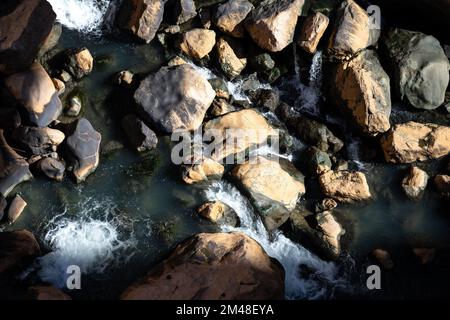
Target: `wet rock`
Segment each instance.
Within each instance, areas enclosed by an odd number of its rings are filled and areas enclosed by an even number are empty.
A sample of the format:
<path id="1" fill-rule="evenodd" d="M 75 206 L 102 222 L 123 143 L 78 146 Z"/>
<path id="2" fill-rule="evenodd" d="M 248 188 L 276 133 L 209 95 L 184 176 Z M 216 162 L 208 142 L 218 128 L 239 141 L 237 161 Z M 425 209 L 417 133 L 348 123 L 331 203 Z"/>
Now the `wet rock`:
<path id="1" fill-rule="evenodd" d="M 380 35 L 380 30 L 371 27 L 370 18 L 366 10 L 362 9 L 354 0 L 347 0 L 343 2 L 338 10 L 336 21 L 330 40 L 328 50 L 329 54 L 337 57 L 337 58 L 346 60 L 354 56 L 361 51 L 376 44 Z"/>
<path id="2" fill-rule="evenodd" d="M 219 99 L 214 101 L 212 107 L 210 108 L 210 112 L 211 116 L 216 117 L 217 117 L 236 111 L 236 108 L 232 105 L 230 104 L 226 101 L 222 99 Z"/>
<path id="3" fill-rule="evenodd" d="M 192 19 L 197 16 L 195 1 L 193 0 L 176 0 L 174 10 L 176 18 L 176 24 L 182 24 Z"/>
<path id="4" fill-rule="evenodd" d="M 450 65 L 445 53 L 438 40 L 431 36 L 416 32 L 399 29 L 394 29 L 388 33 L 384 40 L 384 44 L 387 50 L 387 55 L 394 71 L 395 87 L 401 99 L 406 102 L 410 103 L 413 107 L 421 109 L 435 109 L 444 103 L 445 99 L 445 92 L 449 82 L 449 73 Z"/>
<path id="5" fill-rule="evenodd" d="M 92 72 L 94 61 L 92 56 L 90 52 L 87 48 L 79 48 L 75 49 L 70 49 L 65 52 L 67 60 L 65 64 L 65 69 L 77 80 L 79 80 L 85 76 Z"/>
<path id="6" fill-rule="evenodd" d="M 127 300 L 159 300 L 174 299 L 187 300 L 191 299 L 202 300 L 210 300 L 225 299 L 229 300 L 254 299 L 284 299 L 284 270 L 277 261 L 269 257 L 258 243 L 249 237 L 241 233 L 216 233 L 214 234 L 199 234 L 180 244 L 169 257 L 150 271 L 145 278 L 126 289 L 121 298 Z"/>
<path id="7" fill-rule="evenodd" d="M 62 105 L 51 79 L 41 65 L 37 63 L 33 63 L 29 69 L 9 76 L 4 81 L 7 88 L 11 94 L 21 106 L 27 114 L 29 122 L 39 127 L 45 127 L 58 118 L 62 110 Z"/>
<path id="8" fill-rule="evenodd" d="M 3 129 L 9 131 L 14 129 L 20 126 L 21 124 L 21 118 L 19 112 L 14 108 L 0 108 L 0 129 Z"/>
<path id="9" fill-rule="evenodd" d="M 118 73 L 115 78 L 115 82 L 119 85 L 125 87 L 131 87 L 131 86 L 133 82 L 134 74 L 127 70 L 125 70 Z"/>
<path id="10" fill-rule="evenodd" d="M 22 182 L 30 180 L 32 176 L 31 172 L 30 172 L 28 163 L 11 148 L 8 144 L 3 134 L 3 130 L 0 129 L 0 193 L 6 196 L 13 190 L 15 186 Z"/>
<path id="11" fill-rule="evenodd" d="M 359 128 L 365 133 L 371 135 L 375 135 L 386 132 L 390 127 L 391 102 L 390 87 L 390 79 L 382 67 L 375 52 L 370 50 L 366 50 L 348 63 L 341 63 L 337 68 L 334 81 L 336 88 L 339 103 L 345 106 Z"/>
<path id="12" fill-rule="evenodd" d="M 62 34 L 62 25 L 59 23 L 55 23 L 52 28 L 49 34 L 46 38 L 39 51 L 37 56 L 40 57 L 44 56 L 47 53 L 51 50 L 57 45 Z"/>
<path id="13" fill-rule="evenodd" d="M 201 59 L 208 55 L 212 50 L 216 42 L 216 35 L 214 31 L 210 30 L 197 28 L 188 31 L 183 34 L 183 38 L 180 44 L 180 49 L 186 54 L 195 59 Z"/>
<path id="14" fill-rule="evenodd" d="M 450 199 L 450 176 L 448 175 L 437 175 L 434 179 L 434 183 L 438 192 L 439 192 L 441 196 L 447 199 Z"/>
<path id="15" fill-rule="evenodd" d="M 413 252 L 417 257 L 422 265 L 426 265 L 432 263 L 435 257 L 436 253 L 436 249 L 430 248 L 413 248 Z"/>
<path id="16" fill-rule="evenodd" d="M 218 58 L 221 69 L 224 73 L 229 79 L 233 79 L 239 75 L 247 65 L 247 58 L 243 54 L 242 49 L 239 44 L 235 42 L 230 39 L 220 38 L 217 42 L 216 46 L 217 50 Z"/>
<path id="17" fill-rule="evenodd" d="M 219 6 L 214 17 L 214 22 L 217 27 L 223 32 L 235 37 L 241 38 L 244 37 L 244 21 L 247 16 L 253 8 L 252 3 L 246 0 L 229 0 Z"/>
<path id="18" fill-rule="evenodd" d="M 27 292 L 28 296 L 31 300 L 47 301 L 70 300 L 71 300 L 71 297 L 60 290 L 52 286 L 33 286 L 29 288 Z"/>
<path id="19" fill-rule="evenodd" d="M 65 84 L 62 80 L 55 78 L 53 78 L 51 79 L 58 94 L 60 97 L 65 91 Z"/>
<path id="20" fill-rule="evenodd" d="M 233 227 L 237 227 L 239 223 L 239 218 L 234 210 L 222 202 L 218 201 L 208 202 L 204 204 L 198 208 L 197 213 L 203 218 L 211 222 L 221 225 L 225 225 Z"/>
<path id="21" fill-rule="evenodd" d="M 300 38 L 298 44 L 298 46 L 307 52 L 313 54 L 316 52 L 319 43 L 329 24 L 329 18 L 325 15 L 319 12 L 317 12 L 307 17 L 302 27 Z"/>
<path id="22" fill-rule="evenodd" d="M 58 130 L 49 128 L 42 128 L 21 126 L 13 131 L 12 138 L 20 149 L 26 152 L 31 155 L 43 155 L 51 153 L 57 150 L 57 147 L 64 141 L 65 137 L 64 133 Z"/>
<path id="23" fill-rule="evenodd" d="M 40 255 L 41 253 L 40 247 L 33 234 L 26 230 L 19 230 L 21 231 L 5 232 L 0 232 L 0 282 L 4 281 L 10 278 L 12 274 L 22 270 L 36 257 Z"/>
<path id="24" fill-rule="evenodd" d="M 108 141 L 101 149 L 101 155 L 105 155 L 106 156 L 110 155 L 115 152 L 124 148 L 124 146 L 121 142 L 113 140 L 112 141 Z"/>
<path id="25" fill-rule="evenodd" d="M 272 70 L 275 66 L 275 62 L 272 58 L 268 53 L 262 53 L 264 54 L 259 54 L 250 58 L 250 63 L 252 68 L 259 72 L 266 72 Z"/>
<path id="26" fill-rule="evenodd" d="M 345 232 L 341 225 L 335 219 L 331 212 L 327 211 L 316 215 L 317 227 L 319 231 L 319 234 L 323 241 L 332 259 L 337 259 L 341 252 L 340 238 Z"/>
<path id="27" fill-rule="evenodd" d="M 315 205 L 315 212 L 318 213 L 328 211 L 330 211 L 334 209 L 338 206 L 337 202 L 334 199 L 330 198 L 326 198 L 322 200 Z"/>
<path id="28" fill-rule="evenodd" d="M 204 126 L 205 131 L 214 134 L 215 139 L 210 145 L 213 151 L 211 155 L 212 159 L 218 161 L 233 155 L 240 154 L 251 147 L 260 145 L 266 143 L 270 137 L 278 138 L 278 133 L 267 121 L 260 113 L 252 109 L 247 109 L 229 113 L 221 117 L 208 121 Z M 234 141 L 240 141 L 235 144 Z"/>
<path id="29" fill-rule="evenodd" d="M 74 96 L 69 99 L 69 103 L 67 108 L 65 111 L 66 115 L 70 117 L 77 117 L 80 115 L 82 106 L 81 100 L 78 96 Z"/>
<path id="30" fill-rule="evenodd" d="M 265 0 L 257 4 L 257 6 L 249 15 L 246 22 L 246 28 L 257 45 L 266 50 L 273 52 L 277 52 L 282 50 L 288 46 L 293 41 L 294 33 L 298 18 L 301 13 L 304 2 L 304 0 Z"/>
<path id="31" fill-rule="evenodd" d="M 87 119 L 83 118 L 75 121 L 71 126 L 67 135 L 67 145 L 73 168 L 73 174 L 78 184 L 79 183 L 83 182 L 89 175 L 95 171 L 99 163 L 99 151 L 101 139 L 101 134 L 95 130 Z"/>
<path id="32" fill-rule="evenodd" d="M 7 212 L 7 218 L 9 223 L 11 224 L 15 222 L 20 216 L 27 205 L 27 204 L 20 195 L 17 195 L 12 199 Z"/>
<path id="33" fill-rule="evenodd" d="M 280 102 L 280 94 L 278 90 L 276 89 L 261 89 L 257 91 L 256 96 L 256 105 L 260 108 L 265 111 L 269 110 L 267 111 L 275 112 Z"/>
<path id="34" fill-rule="evenodd" d="M 177 130 L 195 130 L 201 125 L 206 112 L 215 97 L 215 93 L 209 82 L 190 65 L 185 64 L 172 68 L 163 67 L 159 71 L 143 80 L 135 93 L 134 98 L 139 107 L 139 110 L 144 120 L 152 124 L 164 133 L 171 133 Z"/>
<path id="35" fill-rule="evenodd" d="M 58 181 L 62 181 L 64 177 L 65 167 L 64 163 L 57 159 L 47 157 L 40 160 L 36 165 L 37 170 L 39 171 L 49 178 Z"/>
<path id="36" fill-rule="evenodd" d="M 254 205 L 258 210 L 268 231 L 274 230 L 286 222 L 289 217 L 290 212 L 293 211 L 299 198 L 306 192 L 304 182 L 304 176 L 289 162 L 279 162 L 259 156 L 253 161 L 249 161 L 234 168 L 231 175 L 250 196 Z"/>
<path id="37" fill-rule="evenodd" d="M 164 13 L 164 8 L 165 0 L 124 0 L 118 14 L 118 24 L 121 28 L 130 32 L 147 43 L 151 42 L 155 36 L 163 19 Z"/>
<path id="38" fill-rule="evenodd" d="M 207 181 L 216 179 L 220 180 L 224 173 L 224 166 L 221 164 L 209 158 L 204 157 L 190 165 L 184 165 L 182 172 L 182 178 L 185 183 L 189 184 L 193 184 Z"/>
<path id="39" fill-rule="evenodd" d="M 316 147 L 311 147 L 302 155 L 302 159 L 301 161 L 306 169 L 306 173 L 312 176 L 319 175 L 331 170 L 332 164 L 328 154 L 322 151 Z"/>
<path id="40" fill-rule="evenodd" d="M 412 200 L 420 200 L 422 197 L 428 182 L 429 177 L 427 173 L 415 166 L 412 166 L 407 176 L 403 179 L 402 183 L 402 187 L 406 195 Z"/>
<path id="41" fill-rule="evenodd" d="M 8 74 L 20 71 L 30 66 L 36 57 L 41 47 L 50 33 L 56 18 L 56 14 L 54 13 L 50 4 L 44 0 L 2 0 L 2 9 L 0 13 L 0 50 L 0 73 Z"/>
<path id="42" fill-rule="evenodd" d="M 210 83 L 216 93 L 216 98 L 229 100 L 228 99 L 230 98 L 230 94 L 228 88 L 227 83 L 224 79 L 217 77 L 219 78 L 214 78 L 209 80 Z"/>
<path id="43" fill-rule="evenodd" d="M 370 200 L 372 197 L 365 175 L 361 172 L 339 171 L 327 171 L 319 177 L 319 181 L 322 191 L 325 196 L 332 198 L 339 202 L 350 203 Z"/>
<path id="44" fill-rule="evenodd" d="M 385 250 L 381 249 L 375 249 L 374 251 L 373 249 L 372 255 L 381 266 L 382 268 L 386 270 L 390 270 L 394 267 L 394 263 L 392 260 L 390 253 Z"/>
<path id="45" fill-rule="evenodd" d="M 150 150 L 156 148 L 158 141 L 156 134 L 137 117 L 131 114 L 124 117 L 121 122 L 122 127 L 128 138 L 128 140 L 134 149 L 135 148 L 139 152 Z"/>
<path id="46" fill-rule="evenodd" d="M 407 122 L 407 123 L 395 125 L 381 140 L 381 145 L 383 149 L 385 158 L 387 162 L 396 163 L 410 163 L 418 161 L 423 161 L 440 158 L 450 153 L 450 128 L 433 124 L 425 124 L 414 122 Z"/>

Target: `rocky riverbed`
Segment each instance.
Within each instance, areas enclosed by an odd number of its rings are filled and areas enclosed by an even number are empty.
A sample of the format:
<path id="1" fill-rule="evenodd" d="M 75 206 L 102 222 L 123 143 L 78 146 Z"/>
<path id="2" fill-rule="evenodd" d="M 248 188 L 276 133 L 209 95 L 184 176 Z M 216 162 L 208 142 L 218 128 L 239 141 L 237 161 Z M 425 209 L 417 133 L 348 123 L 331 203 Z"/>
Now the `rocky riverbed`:
<path id="1" fill-rule="evenodd" d="M 450 8 L 445 2 L 422 0 L 409 1 L 297 0 L 63 0 L 2 1 L 0 8 L 0 299 L 314 299 L 361 298 L 442 298 L 448 295 L 450 168 L 449 38 L 444 30 Z M 191 163 L 174 161 L 175 135 L 188 135 L 199 130 L 217 133 L 219 138 L 199 142 L 200 150 L 216 147 L 207 157 L 182 156 Z M 382 290 L 367 289 L 367 266 L 375 264 L 382 268 Z M 67 288 L 68 267 L 77 266 L 81 272 L 81 289 Z M 396 19 L 396 5 L 408 4 L 407 17 Z M 429 23 L 425 25 L 414 17 L 425 6 Z M 370 16 L 372 4 L 381 6 L 380 20 Z M 242 143 L 227 147 L 223 143 L 240 139 Z"/>

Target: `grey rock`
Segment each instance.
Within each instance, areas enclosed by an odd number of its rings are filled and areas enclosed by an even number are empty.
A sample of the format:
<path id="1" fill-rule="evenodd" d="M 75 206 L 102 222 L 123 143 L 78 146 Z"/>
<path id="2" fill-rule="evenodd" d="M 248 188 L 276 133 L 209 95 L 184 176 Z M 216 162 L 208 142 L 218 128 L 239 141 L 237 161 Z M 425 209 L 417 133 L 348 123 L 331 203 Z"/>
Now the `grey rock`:
<path id="1" fill-rule="evenodd" d="M 130 143 L 137 151 L 141 152 L 154 149 L 158 143 L 158 139 L 155 133 L 137 117 L 131 114 L 124 117 L 121 122 L 122 127 L 126 134 Z"/>

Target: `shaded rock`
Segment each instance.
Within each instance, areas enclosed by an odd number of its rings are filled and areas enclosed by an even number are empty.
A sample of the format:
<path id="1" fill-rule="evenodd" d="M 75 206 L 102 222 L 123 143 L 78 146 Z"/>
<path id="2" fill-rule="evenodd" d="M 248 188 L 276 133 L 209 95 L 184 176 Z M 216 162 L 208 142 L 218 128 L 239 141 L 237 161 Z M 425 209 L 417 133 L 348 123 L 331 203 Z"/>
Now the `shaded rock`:
<path id="1" fill-rule="evenodd" d="M 3 130 L 0 129 L 0 193 L 6 196 L 13 190 L 15 186 L 22 182 L 30 180 L 32 176 L 31 172 L 30 172 L 28 163 L 11 148 L 8 144 L 3 134 Z"/>
<path id="2" fill-rule="evenodd" d="M 220 224 L 229 226 L 233 227 L 237 227 L 239 223 L 239 218 L 234 210 L 222 202 L 218 201 L 210 202 L 205 203 L 197 209 L 197 213 L 203 218 L 209 221 L 220 225 Z"/>
<path id="3" fill-rule="evenodd" d="M 216 46 L 219 62 L 221 69 L 228 78 L 233 79 L 239 75 L 247 65 L 247 58 L 243 57 L 242 50 L 237 43 L 231 41 L 224 38 L 220 38 L 217 42 Z"/>
<path id="4" fill-rule="evenodd" d="M 434 183 L 437 190 L 440 194 L 441 196 L 445 198 L 450 199 L 450 176 L 448 175 L 437 175 L 434 179 Z"/>
<path id="5" fill-rule="evenodd" d="M 381 266 L 382 268 L 386 270 L 390 270 L 394 267 L 394 263 L 392 260 L 390 253 L 382 249 L 375 249 L 374 251 L 373 249 L 372 255 Z"/>
<path id="6" fill-rule="evenodd" d="M 118 24 L 121 28 L 130 32 L 147 43 L 153 40 L 163 19 L 164 13 L 164 8 L 165 0 L 124 0 L 117 17 Z"/>
<path id="7" fill-rule="evenodd" d="M 210 30 L 197 28 L 188 31 L 183 34 L 183 38 L 180 44 L 180 49 L 186 54 L 193 58 L 197 59 L 201 59 L 208 55 L 212 50 L 216 42 L 216 35 L 214 31 Z"/>
<path id="8" fill-rule="evenodd" d="M 338 258 L 341 252 L 340 238 L 345 232 L 341 225 L 337 222 L 331 212 L 327 211 L 326 212 L 318 213 L 316 216 L 317 223 L 317 227 L 319 231 L 319 235 L 322 239 L 330 254 L 330 258 L 334 259 Z"/>
<path id="9" fill-rule="evenodd" d="M 431 263 L 434 259 L 436 254 L 436 249 L 432 248 L 413 248 L 413 253 L 417 256 L 420 261 L 422 265 L 426 265 Z"/>
<path id="10" fill-rule="evenodd" d="M 71 126 L 67 135 L 67 145 L 73 167 L 73 173 L 77 183 L 83 182 L 89 175 L 95 171 L 99 163 L 99 151 L 101 139 L 101 134 L 95 130 L 87 119 L 83 118 L 75 121 Z"/>
<path id="11" fill-rule="evenodd" d="M 21 118 L 19 112 L 14 108 L 0 108 L 0 129 L 3 129 L 9 131 L 14 129 L 20 126 L 21 124 Z"/>
<path id="12" fill-rule="evenodd" d="M 438 40 L 431 36 L 416 32 L 399 29 L 393 29 L 387 35 L 384 42 L 391 65 L 394 71 L 395 87 L 401 99 L 406 102 L 410 103 L 413 107 L 421 109 L 435 109 L 444 103 L 445 99 L 445 92 L 449 82 L 449 75 L 450 65 L 445 53 Z"/>
<path id="13" fill-rule="evenodd" d="M 65 137 L 64 133 L 58 130 L 49 128 L 45 128 L 29 127 L 21 126 L 13 131 L 12 136 L 13 139 L 17 144 L 20 149 L 32 155 L 43 155 L 51 153 L 57 150 L 57 147 L 64 141 Z"/>
<path id="14" fill-rule="evenodd" d="M 62 300 L 71 300 L 71 297 L 60 290 L 52 286 L 33 286 L 28 288 L 27 292 L 28 296 L 31 300 L 55 301 Z"/>
<path id="15" fill-rule="evenodd" d="M 272 70 L 275 66 L 275 62 L 272 58 L 268 53 L 262 53 L 264 54 L 259 54 L 250 58 L 250 63 L 253 69 L 254 69 L 259 72 L 266 72 Z"/>
<path id="16" fill-rule="evenodd" d="M 82 105 L 81 100 L 78 96 L 74 96 L 69 99 L 69 104 L 65 112 L 67 116 L 72 117 L 78 117 L 81 112 Z"/>
<path id="17" fill-rule="evenodd" d="M 215 93 L 209 82 L 190 65 L 185 64 L 172 68 L 163 67 L 159 71 L 143 80 L 134 95 L 134 98 L 138 105 L 143 119 L 151 123 L 157 128 L 165 133 L 171 133 L 177 130 L 196 130 L 202 123 L 206 112 L 215 97 Z"/>
<path id="18" fill-rule="evenodd" d="M 5 213 L 5 210 L 7 206 L 7 202 L 4 196 L 0 192 L 0 222 L 1 222 Z"/>
<path id="19" fill-rule="evenodd" d="M 393 163 L 411 163 L 417 161 L 423 161 L 440 158 L 450 153 L 450 128 L 433 124 L 425 124 L 414 122 L 408 122 L 403 124 L 397 124 L 381 139 L 381 143 L 386 161 Z"/>
<path id="20" fill-rule="evenodd" d="M 332 198 L 339 202 L 350 203 L 370 200 L 372 197 L 365 175 L 361 172 L 339 171 L 327 171 L 319 177 L 319 181 L 322 191 L 325 196 Z"/>
<path id="21" fill-rule="evenodd" d="M 420 200 L 422 197 L 428 182 L 429 177 L 427 173 L 415 166 L 412 166 L 407 176 L 403 179 L 402 183 L 402 187 L 406 195 L 412 200 Z"/>
<path id="22" fill-rule="evenodd" d="M 337 202 L 334 199 L 330 198 L 326 198 L 321 201 L 315 204 L 315 212 L 318 213 L 328 211 L 330 211 L 334 209 L 338 206 Z"/>
<path id="23" fill-rule="evenodd" d="M 41 65 L 37 63 L 33 63 L 29 69 L 9 76 L 4 81 L 7 88 L 11 94 L 24 109 L 28 116 L 28 122 L 39 127 L 45 127 L 58 118 L 62 110 L 62 105 L 51 79 L 47 73 Z"/>
<path id="24" fill-rule="evenodd" d="M 147 150 L 151 150 L 157 147 L 158 139 L 156 134 L 137 117 L 131 114 L 124 117 L 121 122 L 122 127 L 127 136 L 130 143 L 138 152 L 142 152 Z"/>
<path id="25" fill-rule="evenodd" d="M 354 56 L 361 51 L 376 44 L 380 35 L 380 29 L 371 28 L 370 22 L 370 18 L 367 12 L 352 0 L 344 0 L 338 10 L 336 21 L 330 40 L 328 48 L 328 53 L 340 59 L 348 59 Z"/>
<path id="26" fill-rule="evenodd" d="M 276 89 L 261 89 L 257 91 L 256 96 L 256 105 L 260 108 L 266 111 L 267 110 L 273 112 L 276 110 L 280 102 L 280 94 L 278 90 Z"/>
<path id="27" fill-rule="evenodd" d="M 265 0 L 260 2 L 254 10 L 250 13 L 246 22 L 246 28 L 257 45 L 266 50 L 273 52 L 277 52 L 282 50 L 289 45 L 293 41 L 294 33 L 298 18 L 300 16 L 304 2 L 304 0 Z"/>
<path id="28" fill-rule="evenodd" d="M 244 37 L 244 21 L 247 16 L 253 8 L 252 3 L 246 0 L 229 0 L 219 6 L 214 17 L 214 23 L 221 31 L 226 33 L 232 36 L 240 38 Z"/>
<path id="29" fill-rule="evenodd" d="M 65 69 L 77 80 L 79 80 L 85 76 L 92 72 L 94 61 L 92 56 L 90 52 L 87 48 L 78 48 L 76 49 L 71 49 L 67 50 L 65 54 L 67 60 L 65 63 Z"/>
<path id="30" fill-rule="evenodd" d="M 329 18 L 325 15 L 319 12 L 317 12 L 308 16 L 305 21 L 302 27 L 300 38 L 298 42 L 298 46 L 307 52 L 313 54 L 316 52 L 319 43 L 328 26 L 329 22 Z"/>
<path id="31" fill-rule="evenodd" d="M 180 244 L 169 258 L 159 264 L 143 279 L 130 287 L 121 295 L 122 299 L 128 300 L 181 299 L 212 300 L 225 299 L 229 300 L 254 299 L 283 299 L 284 293 L 284 272 L 279 263 L 269 257 L 258 243 L 242 233 L 218 233 L 214 234 L 199 234 Z"/>
<path id="32" fill-rule="evenodd" d="M 12 199 L 7 212 L 7 218 L 9 223 L 11 224 L 15 222 L 20 216 L 27 205 L 27 204 L 20 195 L 17 195 Z"/>
<path id="33" fill-rule="evenodd" d="M 65 167 L 65 165 L 60 161 L 56 159 L 52 158 L 43 158 L 36 164 L 36 168 L 46 176 L 51 179 L 58 181 L 62 181 L 64 177 Z"/>
<path id="34" fill-rule="evenodd" d="M 107 156 L 115 152 L 124 148 L 124 146 L 121 142 L 113 140 L 112 141 L 108 141 L 101 149 L 101 155 L 105 155 Z"/>
<path id="35" fill-rule="evenodd" d="M 228 100 L 230 98 L 230 94 L 228 89 L 227 82 L 223 79 L 218 77 L 216 78 L 210 79 L 209 81 L 216 93 L 216 98 L 224 99 Z"/>
<path id="36" fill-rule="evenodd" d="M 322 151 L 316 147 L 311 147 L 302 155 L 302 159 L 301 161 L 306 169 L 306 173 L 312 176 L 319 175 L 331 170 L 332 164 L 329 155 L 325 152 Z"/>
<path id="37" fill-rule="evenodd" d="M 44 56 L 47 53 L 51 50 L 57 45 L 62 34 L 62 25 L 59 23 L 54 23 L 52 28 L 50 32 L 46 38 L 39 51 L 37 56 L 40 57 Z"/>
<path id="38" fill-rule="evenodd" d="M 205 157 L 195 162 L 191 165 L 184 165 L 182 172 L 182 178 L 185 183 L 190 184 L 204 182 L 209 180 L 218 179 L 220 180 L 223 175 L 224 171 L 224 166 L 221 164 L 209 158 Z"/>
<path id="39" fill-rule="evenodd" d="M 375 52 L 370 50 L 366 50 L 348 63 L 342 63 L 337 68 L 334 81 L 336 88 L 338 99 L 348 110 L 358 127 L 365 133 L 371 135 L 376 135 L 387 131 L 390 127 L 391 102 L 390 87 L 390 79 L 382 67 Z"/>
<path id="40" fill-rule="evenodd" d="M 51 5 L 45 0 L 2 0 L 2 8 L 0 12 L 0 73 L 8 74 L 20 71 L 30 66 L 36 57 L 40 49 L 49 35 L 55 22 L 56 16 L 52 9 Z"/>
<path id="41" fill-rule="evenodd" d="M 236 111 L 236 108 L 232 105 L 230 104 L 226 101 L 222 99 L 217 99 L 219 100 L 214 100 L 212 107 L 210 108 L 210 112 L 211 116 L 216 117 L 218 117 L 226 114 L 232 112 Z"/>
<path id="42" fill-rule="evenodd" d="M 188 21 L 197 16 L 195 1 L 193 0 L 176 0 L 174 10 L 176 18 L 176 24 L 182 24 Z"/>
<path id="43" fill-rule="evenodd" d="M 240 185 L 251 198 L 254 205 L 260 214 L 266 227 L 269 231 L 274 230 L 287 221 L 290 213 L 295 207 L 299 198 L 306 192 L 304 182 L 304 177 L 290 162 L 279 162 L 259 156 L 253 161 L 249 161 L 234 168 L 232 172 L 232 177 L 238 181 Z"/>

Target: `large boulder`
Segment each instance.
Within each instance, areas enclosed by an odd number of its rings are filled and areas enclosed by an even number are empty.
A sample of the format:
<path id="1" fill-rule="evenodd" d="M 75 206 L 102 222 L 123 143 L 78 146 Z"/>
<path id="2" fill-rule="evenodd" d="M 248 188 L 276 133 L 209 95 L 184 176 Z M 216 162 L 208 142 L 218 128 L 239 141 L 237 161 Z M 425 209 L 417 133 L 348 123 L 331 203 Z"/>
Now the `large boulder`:
<path id="1" fill-rule="evenodd" d="M 319 181 L 322 191 L 326 197 L 332 198 L 339 202 L 348 203 L 366 201 L 372 198 L 372 196 L 365 175 L 361 172 L 339 171 L 330 171 L 332 170 L 326 172 L 319 177 Z"/>
<path id="2" fill-rule="evenodd" d="M 435 109 L 444 103 L 446 90 L 449 83 L 449 73 L 450 65 L 445 53 L 438 40 L 432 36 L 426 35 L 422 33 L 399 29 L 393 29 L 387 35 L 384 40 L 384 44 L 394 73 L 395 87 L 401 99 L 406 102 L 410 103 L 413 107 L 421 109 Z"/>
<path id="3" fill-rule="evenodd" d="M 124 0 L 118 14 L 118 24 L 121 28 L 130 32 L 147 43 L 153 40 L 163 19 L 165 0 Z"/>
<path id="4" fill-rule="evenodd" d="M 73 166 L 73 174 L 77 182 L 78 183 L 83 182 L 89 175 L 95 171 L 99 163 L 99 153 L 101 138 L 101 134 L 95 130 L 87 119 L 81 118 L 71 125 L 67 134 L 67 145 L 69 153 L 69 156 Z"/>
<path id="5" fill-rule="evenodd" d="M 47 157 L 40 160 L 36 165 L 36 169 L 42 173 L 44 175 L 52 180 L 61 181 L 63 180 L 65 171 L 66 169 L 64 163 L 57 159 Z"/>
<path id="6" fill-rule="evenodd" d="M 288 220 L 290 212 L 296 207 L 298 199 L 306 192 L 304 182 L 304 176 L 290 163 L 281 159 L 277 161 L 258 156 L 254 161 L 249 161 L 234 168 L 232 172 L 232 177 L 236 180 L 246 193 L 250 195 L 251 199 L 261 216 L 265 225 L 268 230 L 274 230 Z"/>
<path id="7" fill-rule="evenodd" d="M 50 4 L 44 0 L 2 0 L 0 8 L 0 73 L 11 73 L 19 71 L 28 67 L 32 63 L 51 31 L 57 15 L 54 13 Z"/>
<path id="8" fill-rule="evenodd" d="M 64 141 L 65 137 L 64 133 L 56 129 L 46 128 L 31 127 L 21 126 L 13 131 L 12 136 L 13 139 L 19 147 L 22 150 L 32 155 L 43 155 L 51 153 L 56 151 L 58 146 Z"/>
<path id="9" fill-rule="evenodd" d="M 30 180 L 32 176 L 31 172 L 30 172 L 28 163 L 9 146 L 3 134 L 3 130 L 0 129 L 0 193 L 6 196 L 12 191 L 15 186 L 22 182 Z"/>
<path id="10" fill-rule="evenodd" d="M 272 52 L 277 52 L 282 50 L 292 43 L 298 18 L 301 14 L 304 0 L 264 0 L 258 4 L 256 8 L 247 16 L 246 27 L 252 38 L 259 47 Z"/>
<path id="11" fill-rule="evenodd" d="M 380 35 L 380 29 L 372 28 L 370 24 L 370 18 L 366 10 L 362 9 L 354 0 L 344 0 L 338 10 L 335 25 L 330 40 L 328 48 L 328 53 L 340 59 L 346 60 L 352 58 L 361 51 L 376 44 Z"/>
<path id="12" fill-rule="evenodd" d="M 134 98 L 138 105 L 143 119 L 152 124 L 164 133 L 171 133 L 177 130 L 196 130 L 202 123 L 206 112 L 215 97 L 215 92 L 208 81 L 191 66 L 187 64 L 184 64 L 173 68 L 163 67 L 157 72 L 144 79 L 135 93 Z"/>
<path id="13" fill-rule="evenodd" d="M 423 161 L 440 158 L 450 153 L 450 127 L 435 125 L 437 124 L 425 124 L 414 122 L 409 122 L 402 124 L 397 124 L 381 139 L 381 143 L 386 161 L 393 163 L 410 163 L 418 161 Z"/>
<path id="14" fill-rule="evenodd" d="M 270 258 L 256 241 L 241 233 L 216 233 L 214 234 L 198 234 L 182 243 L 176 248 L 169 258 L 162 262 L 150 271 L 145 278 L 126 289 L 121 298 L 127 300 L 232 300 L 259 300 L 284 299 L 284 270 L 276 260 Z"/>
<path id="15" fill-rule="evenodd" d="M 183 34 L 182 40 L 180 44 L 180 49 L 186 54 L 195 59 L 201 59 L 207 56 L 212 50 L 216 42 L 216 35 L 214 31 L 206 29 L 197 28 L 188 31 Z"/>
<path id="16" fill-rule="evenodd" d="M 58 118 L 62 111 L 62 105 L 54 85 L 51 79 L 43 67 L 38 63 L 33 63 L 29 69 L 8 76 L 4 81 L 7 88 L 10 93 L 24 110 L 28 116 L 28 121 L 33 125 L 40 127 L 45 127 Z"/>
<path id="17" fill-rule="evenodd" d="M 390 89 L 390 79 L 382 67 L 375 52 L 370 50 L 366 50 L 355 58 L 347 63 L 341 63 L 337 68 L 334 80 L 338 101 L 343 104 L 354 120 L 359 128 L 365 133 L 371 135 L 375 135 L 385 132 L 390 129 L 391 100 Z"/>
<path id="18" fill-rule="evenodd" d="M 429 177 L 427 173 L 416 166 L 412 166 L 409 172 L 405 177 L 402 182 L 402 187 L 406 195 L 412 200 L 420 200 L 422 197 L 427 185 Z"/>
<path id="19" fill-rule="evenodd" d="M 297 45 L 307 52 L 312 54 L 316 52 L 317 47 L 329 24 L 329 18 L 325 15 L 319 12 L 317 12 L 307 17 L 302 27 L 300 38 Z"/>
<path id="20" fill-rule="evenodd" d="M 134 148 L 139 152 L 150 150 L 156 148 L 158 141 L 156 134 L 142 121 L 139 118 L 132 114 L 131 114 L 124 117 L 121 122 L 122 128 L 126 134 L 131 145 Z"/>
<path id="21" fill-rule="evenodd" d="M 252 3 L 247 0 L 229 0 L 222 4 L 218 7 L 214 17 L 214 22 L 221 31 L 233 36 L 240 38 L 244 37 L 244 21 L 247 16 L 251 11 L 253 7 Z"/>

